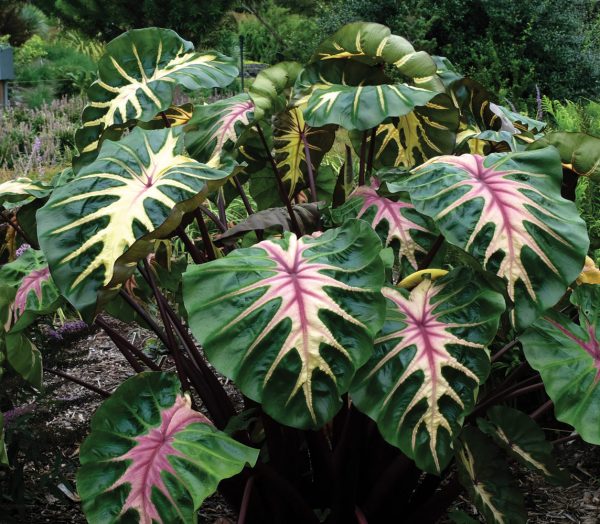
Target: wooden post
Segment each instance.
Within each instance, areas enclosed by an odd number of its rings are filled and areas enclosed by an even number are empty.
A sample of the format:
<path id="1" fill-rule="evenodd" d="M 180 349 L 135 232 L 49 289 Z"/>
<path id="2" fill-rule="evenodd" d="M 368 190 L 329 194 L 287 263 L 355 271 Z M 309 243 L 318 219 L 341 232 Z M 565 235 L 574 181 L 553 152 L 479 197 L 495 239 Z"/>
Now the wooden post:
<path id="1" fill-rule="evenodd" d="M 8 82 L 5 80 L 0 80 L 0 108 L 5 109 L 8 105 Z"/>

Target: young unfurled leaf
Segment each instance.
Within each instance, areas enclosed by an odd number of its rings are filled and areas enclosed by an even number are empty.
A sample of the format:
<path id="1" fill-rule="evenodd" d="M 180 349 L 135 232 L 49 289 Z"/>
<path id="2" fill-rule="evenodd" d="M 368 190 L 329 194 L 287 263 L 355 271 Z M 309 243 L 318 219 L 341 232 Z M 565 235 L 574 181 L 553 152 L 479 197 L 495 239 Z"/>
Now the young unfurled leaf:
<path id="1" fill-rule="evenodd" d="M 523 498 L 517 486 L 501 456 L 499 449 L 483 434 L 476 427 L 467 427 L 462 432 L 457 452 L 458 478 L 467 491 L 471 500 L 484 517 L 487 524 L 523 524 L 527 521 Z"/>
<path id="2" fill-rule="evenodd" d="M 211 168 L 183 155 L 182 127 L 149 131 L 137 128 L 120 142 L 105 141 L 97 159 L 82 170 L 74 180 L 55 190 L 46 205 L 38 211 L 38 231 L 40 244 L 47 255 L 52 274 L 61 292 L 82 314 L 89 321 L 96 312 L 99 292 L 123 283 L 131 275 L 132 263 L 147 255 L 152 246 L 148 241 L 170 233 L 180 223 L 183 213 L 190 211 L 200 203 L 211 190 L 223 183 L 230 173 Z"/>
<path id="3" fill-rule="evenodd" d="M 176 86 L 190 91 L 202 88 L 225 87 L 239 74 L 233 60 L 214 51 L 194 52 L 192 43 L 182 39 L 171 29 L 147 28 L 128 31 L 107 44 L 105 53 L 99 61 L 98 78 L 87 91 L 88 102 L 82 114 L 82 127 L 77 131 L 75 141 L 81 157 L 75 160 L 76 171 L 94 159 L 99 149 L 103 133 L 110 128 L 137 121 L 150 121 L 159 113 L 171 107 Z"/>
<path id="4" fill-rule="evenodd" d="M 248 94 L 242 92 L 241 94 L 205 105 L 197 105 L 194 109 L 194 114 L 186 126 L 185 143 L 189 154 L 198 161 L 207 162 L 212 158 L 220 158 L 223 151 L 230 148 L 236 144 L 241 133 L 253 121 L 254 103 Z"/>
<path id="5" fill-rule="evenodd" d="M 527 415 L 518 410 L 504 406 L 494 406 L 487 411 L 487 419 L 479 418 L 477 422 L 480 429 L 495 440 L 497 444 L 508 451 L 511 456 L 530 469 L 542 475 L 554 483 L 563 484 L 569 477 L 559 469 L 552 455 L 552 444 L 546 440 L 543 430 Z"/>
<path id="6" fill-rule="evenodd" d="M 479 384 L 488 376 L 490 365 L 489 354 L 486 348 L 495 335 L 505 305 L 501 295 L 491 290 L 470 271 L 462 267 L 433 282 L 427 278 L 411 291 L 386 287 L 382 291 L 387 300 L 386 322 L 375 341 L 375 351 L 370 360 L 359 371 L 350 390 L 356 406 L 375 420 L 381 433 L 387 441 L 396 446 L 413 459 L 420 468 L 438 474 L 451 460 L 453 442 L 460 430 L 463 415 L 474 405 Z"/>
<path id="7" fill-rule="evenodd" d="M 259 451 L 241 444 L 215 428 L 205 416 L 191 408 L 190 397 L 181 394 L 178 379 L 174 375 L 156 372 L 145 372 L 127 380 L 98 409 L 92 418 L 91 433 L 81 446 L 80 455 L 81 466 L 77 478 L 77 486 L 84 512 L 90 523 L 136 522 L 142 524 L 197 523 L 197 511 L 204 499 L 216 490 L 219 482 L 240 472 L 246 464 L 254 466 Z"/>
<path id="8" fill-rule="evenodd" d="M 533 368 L 539 371 L 549 397 L 553 400 L 555 416 L 559 420 L 572 425 L 585 441 L 595 444 L 600 444 L 600 354 L 600 285 L 583 284 L 577 287 L 571 295 L 571 301 L 580 314 L 578 324 L 565 315 L 551 310 L 546 312 L 520 337 L 527 360 Z"/>
<path id="9" fill-rule="evenodd" d="M 395 200 L 382 196 L 377 193 L 378 182 L 374 182 L 373 187 L 361 186 L 354 191 L 345 205 L 333 211 L 334 218 L 339 222 L 346 218 L 359 218 L 367 221 L 380 236 L 385 247 L 392 245 L 398 250 L 402 276 L 417 269 L 419 260 L 428 252 L 436 236 L 433 231 L 435 227 L 428 218 L 419 214 L 408 199 L 400 197 Z"/>
<path id="10" fill-rule="evenodd" d="M 346 392 L 356 371 L 371 356 L 373 338 L 381 326 L 385 305 L 380 290 L 383 283 L 384 269 L 379 253 L 382 244 L 366 222 L 353 220 L 321 235 L 298 237 L 286 232 L 281 240 L 263 241 L 248 249 L 240 249 L 219 260 L 188 269 L 184 276 L 184 300 L 189 316 L 191 329 L 202 344 L 208 357 L 218 370 L 234 380 L 245 395 L 261 403 L 265 412 L 280 422 L 294 427 L 313 428 L 321 426 L 333 416 L 341 405 L 340 395 Z"/>
<path id="11" fill-rule="evenodd" d="M 494 154 L 484 158 L 478 155 L 446 156 L 435 158 L 413 170 L 413 175 L 394 188 L 409 191 L 411 199 L 418 211 L 433 218 L 446 240 L 465 250 L 479 260 L 486 269 L 505 279 L 509 296 L 515 305 L 511 318 L 518 331 L 526 328 L 541 314 L 556 303 L 581 270 L 589 242 L 584 221 L 579 216 L 575 205 L 559 196 L 562 172 L 558 155 L 552 147 L 536 151 L 508 154 Z M 394 190 L 393 184 L 388 184 L 389 190 Z"/>

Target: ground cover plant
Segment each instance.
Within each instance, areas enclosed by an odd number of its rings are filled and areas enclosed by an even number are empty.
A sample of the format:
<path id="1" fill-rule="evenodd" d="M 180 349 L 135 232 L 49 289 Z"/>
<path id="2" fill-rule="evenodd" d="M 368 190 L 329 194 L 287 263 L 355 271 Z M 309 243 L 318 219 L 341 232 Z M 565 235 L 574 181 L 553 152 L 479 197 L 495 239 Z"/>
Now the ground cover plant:
<path id="1" fill-rule="evenodd" d="M 245 522 L 359 523 L 388 521 L 435 522 L 464 490 L 486 522 L 525 523 L 524 502 L 506 460 L 517 461 L 556 484 L 567 480 L 552 458 L 551 427 L 568 428 L 587 442 L 599 444 L 600 272 L 590 250 L 589 232 L 574 203 L 580 183 L 597 184 L 600 179 L 600 139 L 583 133 L 545 132 L 545 124 L 496 104 L 484 87 L 460 74 L 447 58 L 428 55 L 382 25 L 358 22 L 343 27 L 317 47 L 308 63 L 283 62 L 262 70 L 248 91 L 210 104 L 175 105 L 176 93 L 228 87 L 239 74 L 234 60 L 216 51 L 198 51 L 170 29 L 132 29 L 106 45 L 82 115 L 72 166 L 46 182 L 20 178 L 0 184 L 5 262 L 0 268 L 0 357 L 5 377 L 22 376 L 23 387 L 41 388 L 43 364 L 34 331 L 47 315 L 75 316 L 104 330 L 137 373 L 112 392 L 93 389 L 107 398 L 92 418 L 89 437 L 81 444 L 77 491 L 89 522 L 195 522 L 201 502 L 218 489 Z M 110 316 L 151 329 L 169 357 L 145 351 L 127 340 L 105 320 Z M 242 203 L 248 218 L 234 225 L 228 223 L 228 207 Z M 556 419 L 546 433 L 535 421 L 554 413 Z M 228 395 L 222 376 L 234 382 L 240 395 Z M 462 523 L 470 516 L 453 514 Z"/>

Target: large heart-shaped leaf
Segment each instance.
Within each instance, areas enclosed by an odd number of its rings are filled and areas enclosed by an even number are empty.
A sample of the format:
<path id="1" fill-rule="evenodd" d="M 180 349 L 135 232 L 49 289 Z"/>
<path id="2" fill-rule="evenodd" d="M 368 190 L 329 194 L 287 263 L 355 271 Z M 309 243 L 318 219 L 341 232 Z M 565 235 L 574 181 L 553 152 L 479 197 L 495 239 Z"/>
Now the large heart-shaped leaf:
<path id="1" fill-rule="evenodd" d="M 127 380 L 98 409 L 92 418 L 91 433 L 81 446 L 80 453 L 81 466 L 77 478 L 77 486 L 88 521 L 94 523 L 136 522 L 142 524 L 197 523 L 197 511 L 205 498 L 213 493 L 221 480 L 238 474 L 246 464 L 254 466 L 259 451 L 241 444 L 215 428 L 204 415 L 192 409 L 190 398 L 181 394 L 178 379 L 174 375 L 156 372 L 145 372 Z"/>
<path id="2" fill-rule="evenodd" d="M 340 223 L 347 218 L 360 218 L 369 222 L 375 231 L 380 235 L 385 247 L 392 245 L 398 250 L 401 273 L 416 271 L 418 267 L 418 262 L 429 250 L 435 238 L 434 227 L 429 218 L 421 215 L 417 212 L 409 199 L 400 197 L 394 200 L 377 194 L 379 182 L 373 179 L 371 187 L 363 186 L 356 189 L 350 196 L 349 200 L 340 208 L 333 210 L 333 217 Z"/>
<path id="3" fill-rule="evenodd" d="M 542 475 L 551 482 L 559 484 L 564 483 L 569 476 L 559 469 L 552 455 L 552 444 L 546 440 L 544 432 L 531 417 L 518 410 L 504 406 L 494 406 L 486 412 L 487 419 L 478 419 L 477 422 L 480 429 L 485 433 L 492 437 L 494 441 L 508 452 L 510 456 L 533 471 Z"/>
<path id="4" fill-rule="evenodd" d="M 193 115 L 186 127 L 185 141 L 187 150 L 192 157 L 201 162 L 208 162 L 211 158 L 220 156 L 224 148 L 230 148 L 235 145 L 242 131 L 249 125 L 253 118 L 254 108 L 254 103 L 248 94 L 243 93 L 238 95 L 209 104 L 195 106 Z"/>
<path id="5" fill-rule="evenodd" d="M 288 104 L 291 92 L 291 89 L 294 85 L 299 74 L 302 69 L 302 65 L 296 62 L 281 62 L 273 66 L 264 69 L 259 73 L 249 89 L 249 93 L 255 105 L 254 116 L 257 121 L 265 119 L 284 110 Z"/>
<path id="6" fill-rule="evenodd" d="M 470 253 L 482 263 L 485 268 L 506 280 L 508 294 L 515 306 L 510 318 L 519 331 L 531 324 L 541 313 L 555 304 L 581 270 L 589 243 L 585 225 L 579 216 L 575 205 L 560 196 L 562 170 L 557 152 L 552 147 L 536 151 L 507 154 L 494 154 L 484 158 L 478 155 L 446 156 L 436 158 L 413 170 L 413 175 L 396 186 L 388 184 L 389 188 L 408 190 L 412 201 L 419 212 L 432 217 L 447 240 Z"/>
<path id="7" fill-rule="evenodd" d="M 251 248 L 237 250 L 222 259 L 188 269 L 184 276 L 184 302 L 189 315 L 191 329 L 202 344 L 209 359 L 220 372 L 233 379 L 245 395 L 261 403 L 265 412 L 284 424 L 301 428 L 318 428 L 331 418 L 341 405 L 340 395 L 347 391 L 354 373 L 371 355 L 373 338 L 381 326 L 385 307 L 380 290 L 385 273 L 379 254 L 381 242 L 366 222 L 353 220 L 321 235 L 298 237 L 286 232 L 281 240 L 262 241 Z"/>
<path id="8" fill-rule="evenodd" d="M 577 287 L 571 296 L 571 301 L 579 311 L 579 321 L 578 325 L 566 315 L 553 311 L 548 311 L 538 320 L 520 337 L 526 357 L 531 366 L 539 371 L 548 394 L 554 403 L 555 414 L 558 419 L 574 426 L 583 439 L 594 444 L 600 444 L 600 411 L 598 407 L 600 400 L 600 285 L 585 284 Z"/>
<path id="9" fill-rule="evenodd" d="M 491 290 L 470 271 L 462 267 L 435 281 L 425 279 L 411 291 L 385 287 L 382 291 L 387 300 L 386 322 L 375 341 L 375 351 L 369 362 L 357 374 L 351 390 L 353 400 L 359 409 L 375 420 L 383 437 L 413 459 L 420 468 L 438 474 L 451 460 L 453 442 L 460 430 L 463 415 L 471 409 L 474 404 L 479 385 L 487 377 L 490 367 L 489 353 L 486 348 L 496 334 L 500 316 L 505 308 L 502 296 Z"/>
<path id="10" fill-rule="evenodd" d="M 66 298 L 89 320 L 95 315 L 98 293 L 104 288 L 113 288 L 127 279 L 131 273 L 133 263 L 147 254 L 152 246 L 148 241 L 170 233 L 180 222 L 183 214 L 195 208 L 209 192 L 226 179 L 229 173 L 211 168 L 183 155 L 182 127 L 148 131 L 137 128 L 120 142 L 106 141 L 96 161 L 84 168 L 74 180 L 55 190 L 46 205 L 38 211 L 38 236 L 56 283 Z"/>
<path id="11" fill-rule="evenodd" d="M 471 500 L 484 517 L 486 522 L 490 524 L 523 524 L 527 521 L 522 494 L 503 460 L 497 447 L 475 427 L 468 427 L 463 430 L 457 455 L 458 463 L 458 477 L 462 485 L 466 488 Z"/>
<path id="12" fill-rule="evenodd" d="M 119 126 L 136 121 L 150 121 L 160 112 L 169 109 L 177 86 L 192 91 L 201 88 L 223 87 L 231 83 L 238 73 L 232 59 L 213 51 L 198 53 L 193 51 L 193 44 L 180 38 L 172 29 L 146 28 L 128 31 L 107 44 L 105 53 L 98 63 L 98 78 L 87 91 L 88 102 L 82 114 L 83 125 L 76 133 L 75 141 L 81 157 L 75 164 L 78 168 L 95 158 L 104 131 L 114 126 Z"/>

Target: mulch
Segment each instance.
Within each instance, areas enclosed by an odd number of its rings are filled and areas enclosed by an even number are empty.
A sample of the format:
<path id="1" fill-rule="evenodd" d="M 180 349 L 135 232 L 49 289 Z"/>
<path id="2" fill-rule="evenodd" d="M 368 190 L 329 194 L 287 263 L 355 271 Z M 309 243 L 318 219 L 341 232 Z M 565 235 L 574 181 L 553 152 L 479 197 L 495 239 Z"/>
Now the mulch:
<path id="1" fill-rule="evenodd" d="M 26 443 L 24 447 L 27 451 L 22 471 L 12 472 L 12 478 L 0 470 L 0 524 L 47 524 L 86 523 L 76 493 L 75 484 L 79 446 L 89 431 L 90 418 L 103 399 L 97 394 L 62 378 L 46 373 L 44 379 L 46 394 L 35 400 L 25 409 L 22 417 L 13 421 L 15 430 Z M 577 441 L 558 444 L 555 451 L 559 465 L 569 472 L 572 483 L 567 488 L 548 485 L 541 477 L 514 465 L 514 470 L 525 497 L 530 524 L 576 523 L 581 524 L 600 524 L 600 448 Z M 128 363 L 103 331 L 94 331 L 65 346 L 55 348 L 50 356 L 45 350 L 46 363 L 108 391 L 112 391 L 133 373 Z M 218 494 L 205 501 L 199 516 L 199 524 L 228 524 L 236 521 L 236 515 Z M 150 332 L 111 320 L 114 326 L 131 341 L 137 344 L 153 336 Z M 478 519 L 475 509 L 466 498 L 461 497 L 454 506 Z M 14 482 L 16 473 L 21 482 Z M 168 361 L 164 369 L 171 367 Z"/>

